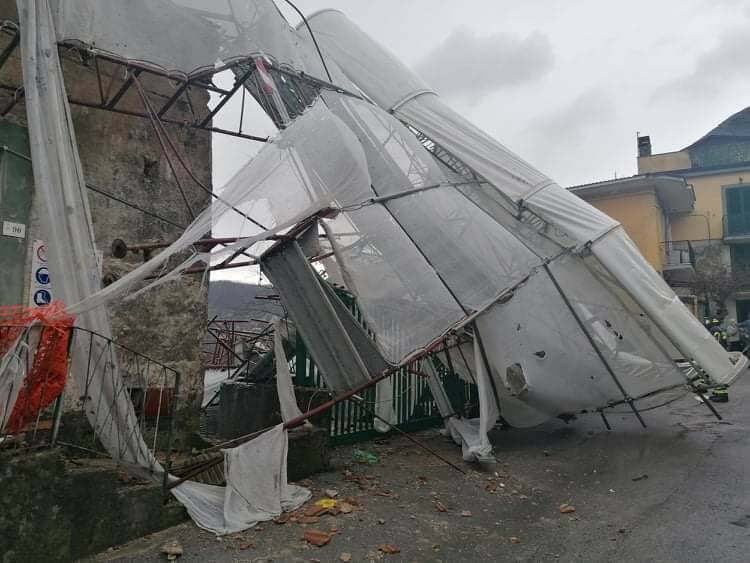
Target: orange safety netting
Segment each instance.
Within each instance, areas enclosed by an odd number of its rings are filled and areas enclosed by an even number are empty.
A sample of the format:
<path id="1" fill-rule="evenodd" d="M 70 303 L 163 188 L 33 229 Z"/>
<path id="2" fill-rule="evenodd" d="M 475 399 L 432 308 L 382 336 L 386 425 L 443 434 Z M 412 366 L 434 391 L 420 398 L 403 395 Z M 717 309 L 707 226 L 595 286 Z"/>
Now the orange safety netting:
<path id="1" fill-rule="evenodd" d="M 37 346 L 33 353 L 33 359 L 30 370 L 25 374 L 24 380 L 7 423 L 6 430 L 11 433 L 16 433 L 28 423 L 36 418 L 38 413 L 49 405 L 61 394 L 65 384 L 68 364 L 68 345 L 74 321 L 74 317 L 65 313 L 65 305 L 60 301 L 54 301 L 45 307 L 34 308 L 17 306 L 0 307 L 0 357 L 7 353 L 26 328 L 35 322 L 40 323 L 42 327 Z"/>

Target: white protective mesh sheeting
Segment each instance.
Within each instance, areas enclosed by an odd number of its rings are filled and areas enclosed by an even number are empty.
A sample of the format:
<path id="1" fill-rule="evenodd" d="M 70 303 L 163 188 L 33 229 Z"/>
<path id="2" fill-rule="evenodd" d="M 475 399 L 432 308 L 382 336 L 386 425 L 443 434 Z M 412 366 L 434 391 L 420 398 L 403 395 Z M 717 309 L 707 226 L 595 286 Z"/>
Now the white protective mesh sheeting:
<path id="1" fill-rule="evenodd" d="M 254 56 L 265 56 L 282 66 L 287 66 L 324 80 L 328 80 L 318 53 L 291 28 L 271 0 L 58 0 L 55 4 L 55 15 L 59 40 L 79 42 L 96 50 L 123 60 L 147 64 L 171 72 L 189 74 L 212 69 L 218 64 L 224 64 Z M 350 89 L 350 84 L 333 63 L 327 65 L 335 84 Z"/>
<path id="2" fill-rule="evenodd" d="M 296 400 L 291 374 L 283 343 L 281 320 L 277 319 L 274 323 L 274 352 L 276 360 L 276 378 L 277 394 L 279 399 L 281 416 L 284 421 L 288 421 L 294 418 L 302 416 Z"/>
<path id="3" fill-rule="evenodd" d="M 693 359 L 708 372 L 716 383 L 729 384 L 748 366 L 748 359 L 742 355 L 728 355 L 724 350 L 693 315 L 689 312 L 667 284 L 643 259 L 634 243 L 621 227 L 611 232 L 594 243 L 592 250 L 601 263 L 641 307 L 649 317 L 684 355 L 685 359 Z"/>
<path id="4" fill-rule="evenodd" d="M 390 110 L 438 143 L 494 185 L 501 186 L 504 192 L 515 199 L 521 198 L 538 186 L 545 184 L 549 179 L 519 157 L 513 154 L 494 139 L 444 105 L 431 91 L 427 85 L 379 44 L 358 28 L 342 12 L 327 10 L 309 16 L 308 21 L 327 59 L 332 59 L 359 88 L 382 108 Z M 304 37 L 308 36 L 300 26 L 299 33 Z"/>
<path id="5" fill-rule="evenodd" d="M 42 234 L 47 242 L 51 270 L 54 276 L 56 296 L 67 304 L 78 303 L 100 289 L 99 271 L 87 195 L 55 41 L 55 32 L 48 0 L 17 0 L 21 31 L 21 51 L 26 105 L 36 194 L 40 201 Z M 83 407 L 101 443 L 116 460 L 155 471 L 159 466 L 142 439 L 132 404 L 127 396 L 117 391 L 122 387 L 121 376 L 117 367 L 98 363 L 92 368 L 96 373 L 89 375 L 85 339 L 77 338 L 73 345 L 70 372 L 76 376 L 79 389 L 87 389 Z M 76 324 L 108 338 L 111 332 L 108 315 L 104 307 L 96 307 L 78 315 Z M 94 357 L 102 357 L 104 349 L 91 351 Z M 95 339 L 95 347 L 107 345 L 103 339 Z"/>
<path id="6" fill-rule="evenodd" d="M 430 92 L 430 88 L 394 56 L 351 23 L 344 14 L 336 10 L 323 10 L 306 17 L 327 62 L 332 61 L 340 67 L 349 79 L 353 82 L 380 107 L 389 110 L 415 92 Z M 311 44 L 309 32 L 303 22 L 297 26 L 298 34 Z M 382 80 L 383 77 L 391 77 L 395 79 Z"/>
<path id="7" fill-rule="evenodd" d="M 477 323 L 486 346 L 501 403 L 503 417 L 513 426 L 532 426 L 562 413 L 574 413 L 592 409 L 623 400 L 624 396 L 591 345 L 546 272 L 542 270 L 529 279 L 508 303 L 496 305 L 478 318 Z M 567 255 L 549 265 L 552 274 L 629 397 L 635 398 L 685 383 L 684 375 L 667 354 L 654 341 L 651 319 L 634 317 L 586 268 L 579 267 L 580 258 Z M 509 368 L 520 365 L 527 388 L 522 390 L 509 377 Z"/>
<path id="8" fill-rule="evenodd" d="M 277 427 L 238 447 L 224 450 L 224 462 L 227 487 L 222 487 L 191 482 L 185 482 L 170 490 L 185 507 L 194 521 L 200 527 L 219 535 L 234 533 L 253 527 L 259 522 L 271 520 L 279 516 L 282 512 L 295 510 L 311 497 L 310 490 L 287 483 L 287 465 L 288 433 L 280 423 Z"/>
<path id="9" fill-rule="evenodd" d="M 465 461 L 479 461 L 483 462 L 494 461 L 493 448 L 488 436 L 489 431 L 495 426 L 499 415 L 499 410 L 485 366 L 478 340 L 474 339 L 472 348 L 473 378 L 476 383 L 480 406 L 480 415 L 478 419 L 466 419 L 458 417 L 454 411 L 432 363 L 428 361 L 424 363 L 424 368 L 429 376 L 428 383 L 439 411 L 445 422 L 446 431 L 456 443 L 462 447 L 462 456 Z"/>
<path id="10" fill-rule="evenodd" d="M 185 250 L 211 230 L 212 226 L 224 216 L 241 217 L 231 208 L 235 207 L 264 226 L 264 230 L 244 219 L 239 231 L 255 230 L 254 234 L 210 253 L 195 253 L 176 268 L 171 279 L 176 279 L 178 273 L 198 262 L 219 261 L 248 246 L 250 253 L 260 253 L 265 238 L 289 227 L 320 209 L 332 204 L 348 204 L 368 197 L 370 181 L 365 158 L 355 137 L 340 120 L 331 114 L 322 102 L 318 102 L 270 142 L 219 191 L 221 199 L 198 215 L 177 240 L 153 258 L 97 293 L 73 302 L 70 311 L 76 313 L 99 307 L 110 301 L 133 293 L 146 276 L 168 270 L 168 259 Z M 322 134 L 327 143 L 319 142 Z"/>
<path id="11" fill-rule="evenodd" d="M 335 61 L 357 86 L 384 108 L 394 111 L 395 116 L 412 126 L 486 180 L 511 205 L 526 205 L 552 228 L 558 230 L 580 246 L 593 241 L 592 252 L 652 319 L 687 358 L 695 358 L 715 381 L 733 379 L 745 362 L 733 364 L 721 346 L 696 329 L 695 320 L 674 294 L 650 267 L 634 248 L 632 253 L 623 241 L 608 235 L 618 224 L 588 204 L 568 193 L 478 128 L 445 106 L 437 95 L 423 92 L 422 86 L 415 86 L 415 76 L 341 13 L 326 11 L 310 17 L 309 21 L 326 56 Z"/>
<path id="12" fill-rule="evenodd" d="M 394 402 L 394 390 L 393 377 L 388 377 L 376 384 L 375 391 L 375 400 L 374 411 L 377 416 L 374 420 L 374 427 L 376 431 L 383 433 L 391 432 L 391 427 L 397 423 L 397 419 Z"/>
<path id="13" fill-rule="evenodd" d="M 388 362 L 397 363 L 407 355 L 437 338 L 450 326 L 464 317 L 463 312 L 430 266 L 387 211 L 381 205 L 371 205 L 358 210 L 340 214 L 333 219 L 327 219 L 323 223 L 334 248 L 338 264 L 349 287 L 357 297 L 357 303 L 365 318 L 368 326 L 377 335 L 376 344 Z"/>
<path id="14" fill-rule="evenodd" d="M 466 309 L 478 309 L 524 277 L 532 267 L 542 262 L 517 239 L 482 209 L 454 187 L 447 184 L 449 180 L 433 158 L 412 133 L 385 111 L 369 103 L 332 93 L 324 93 L 323 97 L 333 112 L 343 120 L 358 137 L 364 149 L 375 193 L 379 196 L 391 196 L 415 188 L 433 188 L 411 195 L 388 200 L 384 205 Z M 466 189 L 475 190 L 482 188 L 475 184 Z"/>
<path id="15" fill-rule="evenodd" d="M 253 527 L 258 523 L 276 518 L 283 512 L 295 510 L 311 498 L 311 490 L 287 483 L 288 433 L 281 424 L 250 441 L 235 448 L 223 450 L 226 486 L 222 487 L 188 481 L 171 489 L 172 494 L 185 506 L 194 522 L 200 527 L 219 535 L 234 533 Z M 277 319 L 274 323 L 274 352 L 276 356 L 276 383 L 282 420 L 286 422 L 301 415 L 296 401 L 291 375 L 284 351 L 281 322 Z"/>
<path id="16" fill-rule="evenodd" d="M 25 328 L 8 350 L 0 359 L 0 436 L 4 432 L 5 426 L 8 422 L 14 407 L 25 376 L 29 359 L 34 357 L 35 344 L 27 345 L 24 337 L 33 329 Z M 35 329 L 30 336 L 38 335 L 40 331 Z"/>

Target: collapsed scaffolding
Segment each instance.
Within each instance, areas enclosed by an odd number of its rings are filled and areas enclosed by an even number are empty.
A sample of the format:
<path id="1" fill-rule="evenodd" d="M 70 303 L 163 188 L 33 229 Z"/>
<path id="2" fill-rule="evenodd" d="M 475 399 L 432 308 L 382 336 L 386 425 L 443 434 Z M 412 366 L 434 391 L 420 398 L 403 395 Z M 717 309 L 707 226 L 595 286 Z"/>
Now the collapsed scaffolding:
<path id="1" fill-rule="evenodd" d="M 298 30 L 291 28 L 271 0 L 213 2 L 184 0 L 124 8 L 118 1 L 18 1 L 21 28 L 3 24 L 3 32 L 15 34 L 0 61 L 20 44 L 25 86 L 16 88 L 3 114 L 25 98 L 36 187 L 45 204 L 52 267 L 68 314 L 75 314 L 77 325 L 109 339 L 108 303 L 126 299 L 192 272 L 258 264 L 272 282 L 335 398 L 318 409 L 328 407 L 388 379 L 396 370 L 440 352 L 451 370 L 477 383 L 479 420 L 466 420 L 453 411 L 430 361 L 424 364 L 434 398 L 452 436 L 463 445 L 465 459 L 487 460 L 493 451 L 487 435 L 500 416 L 511 426 L 531 426 L 549 419 L 626 405 L 645 427 L 639 408 L 656 394 L 675 389 L 693 390 L 698 377 L 729 385 L 746 366 L 746 358 L 725 353 L 644 260 L 618 223 L 573 196 L 448 108 L 432 90 L 337 11 L 324 11 L 309 17 Z M 264 148 L 216 194 L 211 208 L 198 214 L 177 240 L 104 289 L 97 275 L 90 213 L 68 103 L 114 111 L 130 87 L 136 89 L 144 111 L 119 110 L 151 122 L 174 173 L 179 168 L 201 186 L 166 129 L 170 106 L 188 95 L 190 87 L 204 88 L 223 96 L 208 115 L 184 125 L 222 133 L 210 121 L 237 92 L 252 96 L 281 130 L 271 139 L 244 133 L 242 123 L 231 135 L 264 143 Z M 243 528 L 303 501 L 306 492 L 286 485 L 286 431 L 317 412 L 297 413 L 288 405 L 284 424 L 214 458 L 224 462 L 228 488 L 212 487 L 173 477 L 169 487 L 202 526 L 220 533 Z M 83 406 L 102 443 L 118 461 L 135 470 L 170 478 L 144 443 L 130 398 L 115 391 L 119 374 L 116 365 L 109 375 L 85 381 L 92 401 L 104 399 L 104 412 Z M 98 102 L 67 98 L 57 47 L 97 66 L 100 59 L 124 69 L 126 78 L 114 93 L 100 81 Z M 312 265 L 315 261 L 355 296 L 369 331 L 356 322 Z M 253 234 L 230 239 L 205 239 L 218 218 L 235 213 Z M 156 109 L 141 78 L 145 74 L 174 81 L 174 94 Z M 210 79 L 218 71 L 232 71 L 236 80 L 229 90 L 218 89 Z M 85 351 L 73 343 L 70 372 L 80 379 Z M 289 398 L 289 377 L 278 369 L 279 396 Z M 13 345 L 4 358 L 14 358 Z"/>

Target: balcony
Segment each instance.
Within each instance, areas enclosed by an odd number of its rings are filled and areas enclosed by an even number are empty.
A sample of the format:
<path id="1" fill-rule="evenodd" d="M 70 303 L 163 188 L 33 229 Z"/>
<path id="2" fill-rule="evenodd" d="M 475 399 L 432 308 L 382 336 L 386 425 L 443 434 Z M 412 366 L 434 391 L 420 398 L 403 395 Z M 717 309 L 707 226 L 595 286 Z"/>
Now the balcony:
<path id="1" fill-rule="evenodd" d="M 690 241 L 686 240 L 668 241 L 661 243 L 663 255 L 663 265 L 665 270 L 669 269 L 694 268 L 695 264 L 695 255 Z"/>
<path id="2" fill-rule="evenodd" d="M 663 260 L 663 274 L 666 281 L 671 285 L 683 285 L 691 283 L 695 277 L 695 253 L 690 241 L 686 240 L 670 241 L 662 242 L 661 245 Z"/>

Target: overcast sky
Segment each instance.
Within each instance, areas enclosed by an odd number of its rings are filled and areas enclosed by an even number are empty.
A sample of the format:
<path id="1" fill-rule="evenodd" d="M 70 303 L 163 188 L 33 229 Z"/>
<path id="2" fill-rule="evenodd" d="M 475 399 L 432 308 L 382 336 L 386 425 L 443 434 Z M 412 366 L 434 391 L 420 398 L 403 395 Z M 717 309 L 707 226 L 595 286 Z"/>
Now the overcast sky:
<path id="1" fill-rule="evenodd" d="M 636 132 L 650 135 L 655 153 L 683 149 L 731 114 L 750 104 L 750 0 L 639 0 L 617 1 L 587 0 L 528 0 L 524 2 L 491 0 L 295 0 L 305 15 L 324 8 L 338 8 L 419 74 L 441 94 L 446 102 L 562 185 L 567 186 L 636 173 Z M 235 156 L 251 154 L 253 147 L 223 143 L 215 154 L 216 186 L 233 172 Z M 300 18 L 281 0 L 276 1 L 293 26 Z M 271 132 L 272 126 L 263 119 L 255 119 L 256 132 Z"/>
<path id="2" fill-rule="evenodd" d="M 338 8 L 415 70 L 443 96 L 449 104 L 564 186 L 635 173 L 636 131 L 651 135 L 655 152 L 682 149 L 731 114 L 750 104 L 750 0 L 574 0 L 534 0 L 520 1 L 487 0 L 295 0 L 305 15 L 323 8 Z M 280 0 L 276 2 L 294 25 L 299 18 Z"/>

